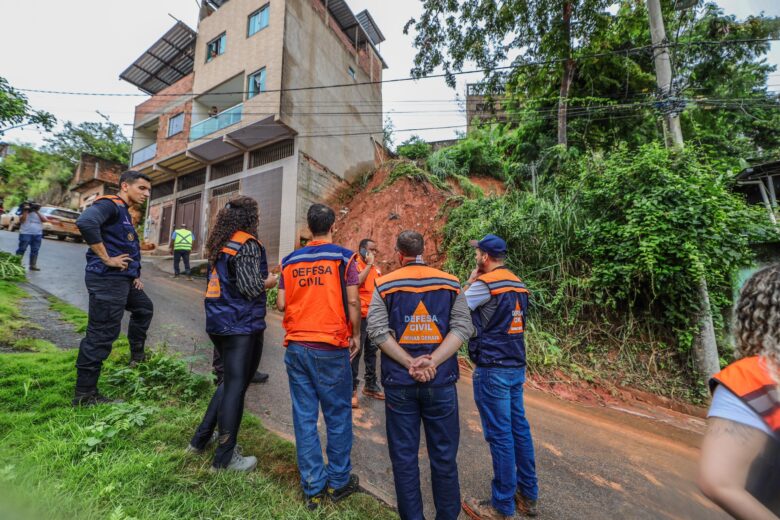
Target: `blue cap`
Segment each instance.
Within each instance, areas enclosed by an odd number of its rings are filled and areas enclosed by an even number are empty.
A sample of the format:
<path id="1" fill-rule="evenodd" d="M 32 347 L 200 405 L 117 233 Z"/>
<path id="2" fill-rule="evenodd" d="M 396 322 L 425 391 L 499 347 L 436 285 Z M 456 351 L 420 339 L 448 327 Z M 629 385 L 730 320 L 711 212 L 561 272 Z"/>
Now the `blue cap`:
<path id="1" fill-rule="evenodd" d="M 507 253 L 507 246 L 505 241 L 496 235 L 492 234 L 488 234 L 479 241 L 473 240 L 469 242 L 471 246 L 479 249 L 494 258 L 504 258 Z"/>

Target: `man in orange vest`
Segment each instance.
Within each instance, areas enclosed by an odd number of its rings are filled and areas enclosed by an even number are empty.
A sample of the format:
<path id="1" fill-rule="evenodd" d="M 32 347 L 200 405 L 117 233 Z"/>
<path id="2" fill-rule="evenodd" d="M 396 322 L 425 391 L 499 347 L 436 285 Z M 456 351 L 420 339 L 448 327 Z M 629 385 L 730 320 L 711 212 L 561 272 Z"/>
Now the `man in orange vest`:
<path id="1" fill-rule="evenodd" d="M 278 310 L 284 311 L 285 345 L 287 349 L 285 359 L 290 389 L 298 465 L 308 509 L 316 509 L 326 497 L 338 502 L 358 490 L 358 477 L 351 474 L 350 454 L 352 446 L 351 370 L 350 361 L 360 347 L 361 322 L 359 292 L 359 277 L 353 252 L 332 243 L 335 215 L 332 209 L 322 204 L 314 204 L 308 209 L 307 222 L 313 238 L 306 246 L 293 252 L 282 260 L 282 271 L 277 300 Z M 326 424 L 328 464 L 324 465 L 317 425 L 320 407 Z"/>
<path id="2" fill-rule="evenodd" d="M 496 235 L 488 234 L 482 240 L 469 243 L 475 248 L 476 267 L 465 285 L 467 298 L 476 332 L 469 344 L 469 357 L 476 366 L 472 377 L 474 398 L 481 418 L 485 439 L 490 445 L 494 474 L 491 500 L 465 498 L 462 509 L 474 520 L 504 520 L 513 518 L 516 509 L 527 516 L 537 516 L 538 489 L 533 442 L 523 403 L 523 385 L 525 381 L 526 363 L 524 332 L 529 293 L 522 281 L 504 265 L 507 249 L 506 241 Z"/>
<path id="3" fill-rule="evenodd" d="M 377 382 L 376 369 L 376 359 L 377 347 L 368 337 L 366 333 L 366 319 L 370 302 L 375 288 L 375 281 L 381 274 L 375 263 L 376 255 L 378 251 L 376 243 L 368 237 L 360 241 L 358 255 L 356 260 L 359 273 L 359 292 L 361 307 L 361 349 L 352 361 L 352 374 L 353 380 L 352 407 L 355 408 L 359 407 L 357 396 L 358 379 L 361 354 L 364 353 L 365 365 L 365 382 L 363 393 L 367 396 L 380 400 L 384 400 L 384 395 Z"/>
<path id="4" fill-rule="evenodd" d="M 456 459 L 459 442 L 459 418 L 456 383 L 459 377 L 457 350 L 474 333 L 466 301 L 457 277 L 423 264 L 424 239 L 416 231 L 404 231 L 397 237 L 396 248 L 401 268 L 377 280 L 368 315 L 368 334 L 382 350 L 381 362 L 382 382 L 385 392 L 385 404 L 388 447 L 392 466 L 399 514 L 402 520 L 418 520 L 424 518 L 418 461 L 421 422 L 424 428 L 431 467 L 431 483 L 437 520 L 455 520 L 460 513 L 460 492 Z"/>

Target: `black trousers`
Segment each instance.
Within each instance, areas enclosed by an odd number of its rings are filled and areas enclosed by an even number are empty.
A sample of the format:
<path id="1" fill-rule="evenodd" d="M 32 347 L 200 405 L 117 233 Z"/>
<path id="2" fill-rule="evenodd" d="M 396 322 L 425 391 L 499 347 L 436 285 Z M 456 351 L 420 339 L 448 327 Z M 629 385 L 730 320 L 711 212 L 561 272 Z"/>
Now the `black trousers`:
<path id="1" fill-rule="evenodd" d="M 243 414 L 245 395 L 252 378 L 259 365 L 263 347 L 263 332 L 250 335 L 225 336 L 209 335 L 220 358 L 224 377 L 218 386 L 208 406 L 202 421 L 191 440 L 193 446 L 201 449 L 205 447 L 218 425 L 219 431 L 219 439 L 213 462 L 213 467 L 226 467 L 230 462 L 236 445 L 238 432 Z"/>
<path id="2" fill-rule="evenodd" d="M 130 277 L 110 276 L 103 276 L 87 272 L 85 282 L 89 295 L 88 322 L 86 335 L 80 344 L 76 365 L 77 372 L 76 391 L 82 393 L 95 392 L 103 361 L 109 356 L 114 342 L 120 334 L 122 321 L 125 310 L 131 313 L 128 329 L 128 337 L 132 357 L 138 358 L 143 356 L 147 332 L 153 317 L 153 303 L 143 291 L 133 288 L 133 281 Z"/>
<path id="3" fill-rule="evenodd" d="M 191 274 L 190 265 L 190 251 L 186 250 L 175 250 L 173 259 L 174 265 L 174 274 L 179 276 L 180 272 L 180 260 L 184 260 L 185 275 L 189 276 Z"/>
<path id="4" fill-rule="evenodd" d="M 363 354 L 365 361 L 365 382 L 366 386 L 377 386 L 376 360 L 378 347 L 368 338 L 367 331 L 367 321 L 364 317 L 361 321 L 361 349 L 351 362 L 352 374 L 352 381 L 353 391 L 357 390 L 359 379 L 358 379 L 360 359 Z"/>

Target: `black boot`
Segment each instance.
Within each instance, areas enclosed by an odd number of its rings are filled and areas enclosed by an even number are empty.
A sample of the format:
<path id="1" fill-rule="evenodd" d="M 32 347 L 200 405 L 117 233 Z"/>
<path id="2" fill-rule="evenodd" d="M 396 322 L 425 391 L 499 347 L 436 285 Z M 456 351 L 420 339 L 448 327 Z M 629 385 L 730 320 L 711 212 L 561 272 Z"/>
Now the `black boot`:
<path id="1" fill-rule="evenodd" d="M 32 271 L 40 271 L 40 270 L 37 266 L 37 256 L 38 255 L 34 256 L 31 255 L 29 261 L 29 269 Z"/>
<path id="2" fill-rule="evenodd" d="M 148 360 L 149 358 L 148 354 L 144 352 L 144 348 L 142 345 L 141 347 L 135 348 L 131 347 L 130 353 L 130 357 L 129 368 L 135 368 L 140 364 Z"/>
<path id="3" fill-rule="evenodd" d="M 254 375 L 251 382 L 255 384 L 262 384 L 267 382 L 269 378 L 269 374 L 258 371 L 254 374 Z"/>
<path id="4" fill-rule="evenodd" d="M 76 407 L 81 406 L 91 406 L 101 404 L 122 404 L 124 401 L 116 399 L 112 399 L 102 395 L 96 390 L 86 392 L 76 391 L 74 398 L 72 401 L 72 406 Z"/>

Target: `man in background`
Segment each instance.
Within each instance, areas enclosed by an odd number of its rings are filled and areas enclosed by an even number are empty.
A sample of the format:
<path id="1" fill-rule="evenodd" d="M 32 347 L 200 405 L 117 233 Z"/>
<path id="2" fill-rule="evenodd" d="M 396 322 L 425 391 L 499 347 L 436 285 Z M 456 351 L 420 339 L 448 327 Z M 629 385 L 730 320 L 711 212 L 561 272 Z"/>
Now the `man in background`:
<path id="1" fill-rule="evenodd" d="M 48 222 L 47 218 L 39 213 L 41 206 L 37 204 L 29 201 L 22 204 L 19 211 L 21 212 L 19 238 L 19 244 L 15 255 L 23 256 L 28 246 L 30 247 L 29 268 L 32 272 L 41 270 L 37 266 L 37 260 L 43 237 L 43 222 Z"/>
<path id="2" fill-rule="evenodd" d="M 180 263 L 182 259 L 184 263 L 185 273 L 188 280 L 192 280 L 190 265 L 190 256 L 195 236 L 193 232 L 187 229 L 187 223 L 182 223 L 179 227 L 174 230 L 171 237 L 170 249 L 173 253 L 174 273 L 173 277 L 178 278 L 180 274 Z"/>
<path id="3" fill-rule="evenodd" d="M 375 263 L 376 255 L 378 251 L 376 243 L 369 238 L 364 238 L 359 244 L 358 255 L 356 259 L 359 276 L 359 292 L 361 308 L 361 348 L 351 362 L 353 382 L 352 407 L 358 408 L 357 389 L 359 380 L 358 378 L 361 354 L 364 352 L 365 366 L 363 394 L 378 400 L 384 400 L 384 395 L 381 388 L 377 383 L 376 364 L 376 356 L 378 348 L 368 337 L 366 331 L 366 319 L 368 310 L 375 287 L 376 280 L 381 274 Z"/>

